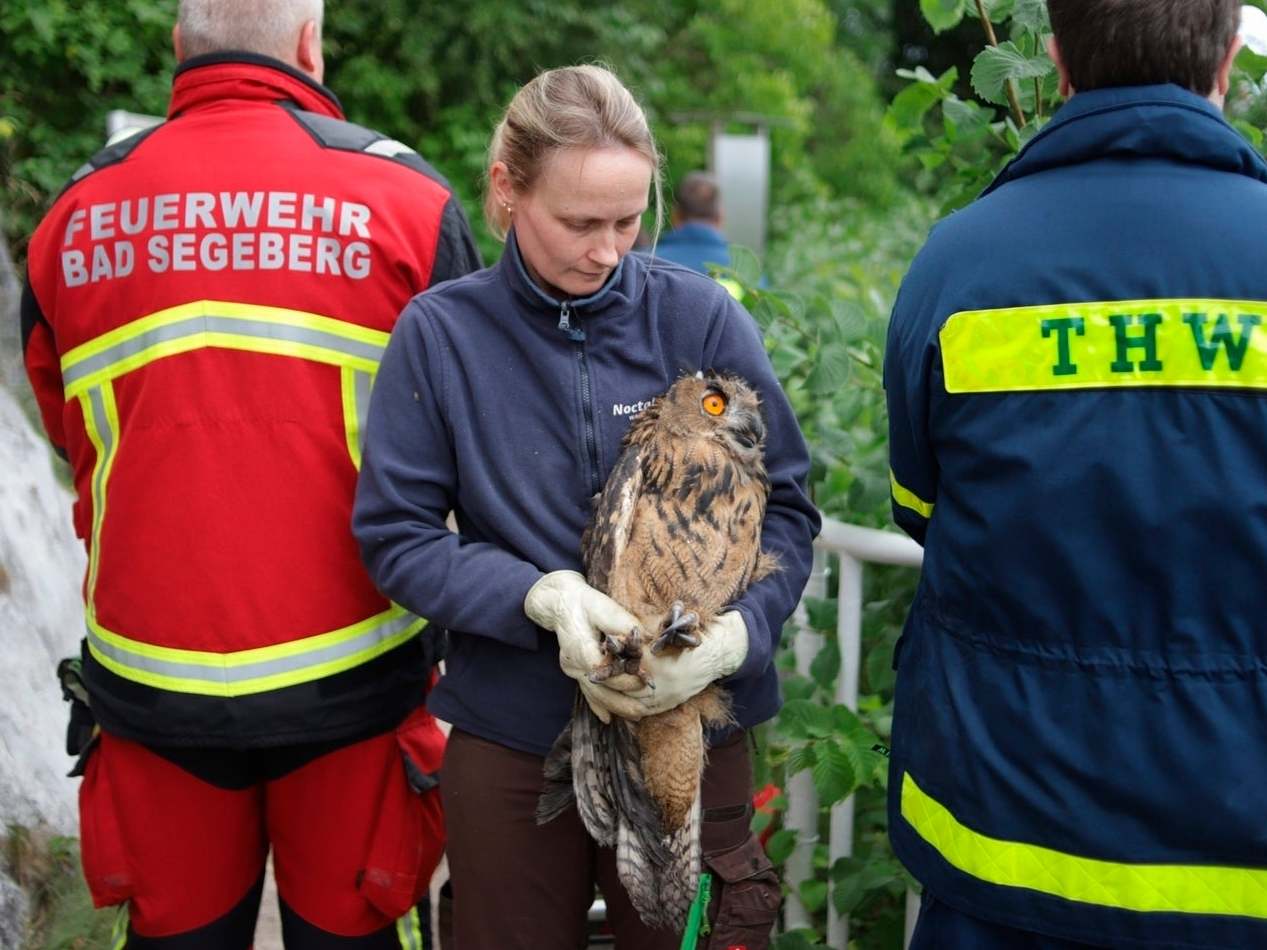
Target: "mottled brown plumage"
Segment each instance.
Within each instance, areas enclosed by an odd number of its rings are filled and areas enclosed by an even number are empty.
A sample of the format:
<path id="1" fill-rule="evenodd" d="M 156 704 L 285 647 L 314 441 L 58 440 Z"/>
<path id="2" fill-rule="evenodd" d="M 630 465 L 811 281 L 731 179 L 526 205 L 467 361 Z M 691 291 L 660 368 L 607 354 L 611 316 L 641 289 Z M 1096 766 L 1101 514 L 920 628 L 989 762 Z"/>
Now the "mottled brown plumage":
<path id="1" fill-rule="evenodd" d="M 646 650 L 675 652 L 697 646 L 709 623 L 756 579 L 778 566 L 759 547 L 769 485 L 763 462 L 764 430 L 757 394 L 737 376 L 683 377 L 634 420 L 625 438 L 623 452 L 604 489 L 581 545 L 588 581 L 636 615 L 640 626 L 623 640 L 607 641 L 608 663 L 590 677 L 616 685 L 618 677 L 648 678 L 640 662 Z M 699 860 L 699 782 L 705 759 L 704 726 L 722 725 L 730 719 L 723 689 L 714 685 L 676 708 L 633 724 L 617 720 L 604 728 L 584 703 L 578 703 L 572 726 L 561 737 L 546 766 L 549 783 L 538 814 L 545 821 L 566 807 L 572 792 L 590 833 L 602 844 L 615 844 L 621 877 L 637 910 L 650 925 L 681 926 L 695 889 Z"/>

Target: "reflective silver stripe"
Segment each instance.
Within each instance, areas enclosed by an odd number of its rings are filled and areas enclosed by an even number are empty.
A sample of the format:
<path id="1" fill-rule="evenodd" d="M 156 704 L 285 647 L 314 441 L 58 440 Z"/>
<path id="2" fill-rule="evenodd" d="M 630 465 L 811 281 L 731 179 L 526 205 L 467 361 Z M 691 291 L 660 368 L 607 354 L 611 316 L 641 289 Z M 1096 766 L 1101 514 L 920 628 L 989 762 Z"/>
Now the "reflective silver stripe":
<path id="1" fill-rule="evenodd" d="M 93 520 L 91 534 L 89 574 L 87 597 L 89 608 L 93 604 L 100 557 L 101 526 L 104 519 L 107 478 L 116 443 L 116 435 L 111 424 L 102 387 L 98 386 L 87 391 L 88 403 L 91 409 L 93 427 L 101 442 L 99 457 L 95 461 L 92 479 Z"/>
<path id="2" fill-rule="evenodd" d="M 357 438 L 358 450 L 363 454 L 366 426 L 370 399 L 374 378 L 372 374 L 356 369 L 353 374 L 354 391 L 356 400 Z"/>
<path id="3" fill-rule="evenodd" d="M 363 149 L 364 153 L 388 157 L 394 157 L 401 154 L 412 154 L 415 150 L 396 140 L 384 138 L 375 141 Z"/>
<path id="4" fill-rule="evenodd" d="M 324 647 L 266 660 L 237 664 L 231 662 L 231 654 L 226 655 L 226 663 L 213 666 L 160 659 L 144 655 L 107 641 L 89 626 L 87 636 L 94 650 L 124 667 L 171 678 L 216 683 L 234 684 L 265 677 L 301 670 L 359 654 L 407 630 L 411 625 L 421 622 L 419 618 L 407 612 L 387 620 L 361 634 Z"/>
<path id="5" fill-rule="evenodd" d="M 162 343 L 203 333 L 214 333 L 279 340 L 309 345 L 376 362 L 380 361 L 384 350 L 382 346 L 311 328 L 276 322 L 208 315 L 192 317 L 150 329 L 63 368 L 63 382 L 67 387 L 82 378 Z"/>

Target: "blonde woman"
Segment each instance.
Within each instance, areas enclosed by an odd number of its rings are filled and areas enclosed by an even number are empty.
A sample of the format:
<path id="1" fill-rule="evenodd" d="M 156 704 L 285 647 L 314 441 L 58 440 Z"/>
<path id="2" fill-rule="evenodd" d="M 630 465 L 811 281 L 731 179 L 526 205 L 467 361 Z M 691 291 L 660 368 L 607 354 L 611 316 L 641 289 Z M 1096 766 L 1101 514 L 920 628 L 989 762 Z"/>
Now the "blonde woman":
<path id="1" fill-rule="evenodd" d="M 416 297 L 401 316 L 374 387 L 354 524 L 367 565 L 384 593 L 450 632 L 447 674 L 430 698 L 431 711 L 454 726 L 442 773 L 455 904 L 455 937 L 461 950 L 581 948 L 595 884 L 604 892 L 619 948 L 677 948 L 679 936 L 644 927 L 617 881 L 613 852 L 595 847 L 574 810 L 542 827 L 534 820 L 544 757 L 569 717 L 578 684 L 595 708 L 634 718 L 675 705 L 720 676 L 733 697 L 738 728 L 713 736 L 703 790 L 705 863 L 714 875 L 712 946 L 765 947 L 778 904 L 778 884 L 769 862 L 749 832 L 751 776 L 746 730 L 774 715 L 781 701 L 771 655 L 807 577 L 817 516 L 806 495 L 807 451 L 750 316 L 713 280 L 671 265 L 650 264 L 630 252 L 652 194 L 659 213 L 660 159 L 641 108 L 611 71 L 585 65 L 541 73 L 515 95 L 491 142 L 486 217 L 507 244 L 499 264 Z M 762 546 L 779 554 L 784 570 L 752 586 L 714 632 L 720 645 L 706 664 L 688 650 L 653 698 L 640 698 L 587 682 L 586 675 L 599 661 L 598 632 L 627 632 L 634 619 L 579 576 L 581 535 L 631 417 L 682 374 L 703 369 L 737 372 L 760 389 L 769 425 L 766 463 L 773 481 Z M 449 510 L 456 514 L 457 534 L 444 525 Z"/>

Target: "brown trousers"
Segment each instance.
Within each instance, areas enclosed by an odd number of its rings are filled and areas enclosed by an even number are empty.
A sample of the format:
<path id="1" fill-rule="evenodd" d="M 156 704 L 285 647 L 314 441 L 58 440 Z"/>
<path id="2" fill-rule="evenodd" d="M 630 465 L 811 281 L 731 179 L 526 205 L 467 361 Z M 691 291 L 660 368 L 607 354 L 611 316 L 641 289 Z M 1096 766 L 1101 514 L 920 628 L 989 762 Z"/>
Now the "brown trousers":
<path id="1" fill-rule="evenodd" d="M 608 924 L 615 936 L 617 950 L 679 950 L 681 934 L 651 930 L 641 923 L 617 877 L 614 850 L 595 846 L 573 807 L 545 826 L 537 826 L 534 815 L 542 784 L 543 758 L 508 748 L 454 729 L 447 747 L 441 780 L 448 834 L 448 858 L 453 892 L 454 950 L 579 950 L 586 946 L 586 915 L 597 885 L 606 899 Z M 741 946 L 749 950 L 765 950 L 780 901 L 779 882 L 760 845 L 750 833 L 752 774 L 745 732 L 710 751 L 702 788 L 704 861 L 714 880 L 710 905 L 711 935 L 699 941 L 699 949 Z"/>

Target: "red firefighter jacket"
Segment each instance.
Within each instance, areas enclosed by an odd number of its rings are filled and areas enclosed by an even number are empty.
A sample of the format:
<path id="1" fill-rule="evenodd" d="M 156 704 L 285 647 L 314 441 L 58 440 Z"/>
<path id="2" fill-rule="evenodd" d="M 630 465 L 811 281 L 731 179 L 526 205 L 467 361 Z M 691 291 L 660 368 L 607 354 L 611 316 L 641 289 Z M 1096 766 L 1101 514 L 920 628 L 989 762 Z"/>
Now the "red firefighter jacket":
<path id="1" fill-rule="evenodd" d="M 103 150 L 77 173 L 31 238 L 22 320 L 26 363 L 49 437 L 74 468 L 74 524 L 88 551 L 84 661 L 94 709 L 105 728 L 151 744 L 247 746 L 333 740 L 386 728 L 424 695 L 428 663 L 425 622 L 380 596 L 363 570 L 349 526 L 364 415 L 378 363 L 397 315 L 414 293 L 480 266 L 465 218 L 446 181 L 404 145 L 343 121 L 338 101 L 325 88 L 279 62 L 247 54 L 217 54 L 187 61 L 176 73 L 168 122 Z"/>

